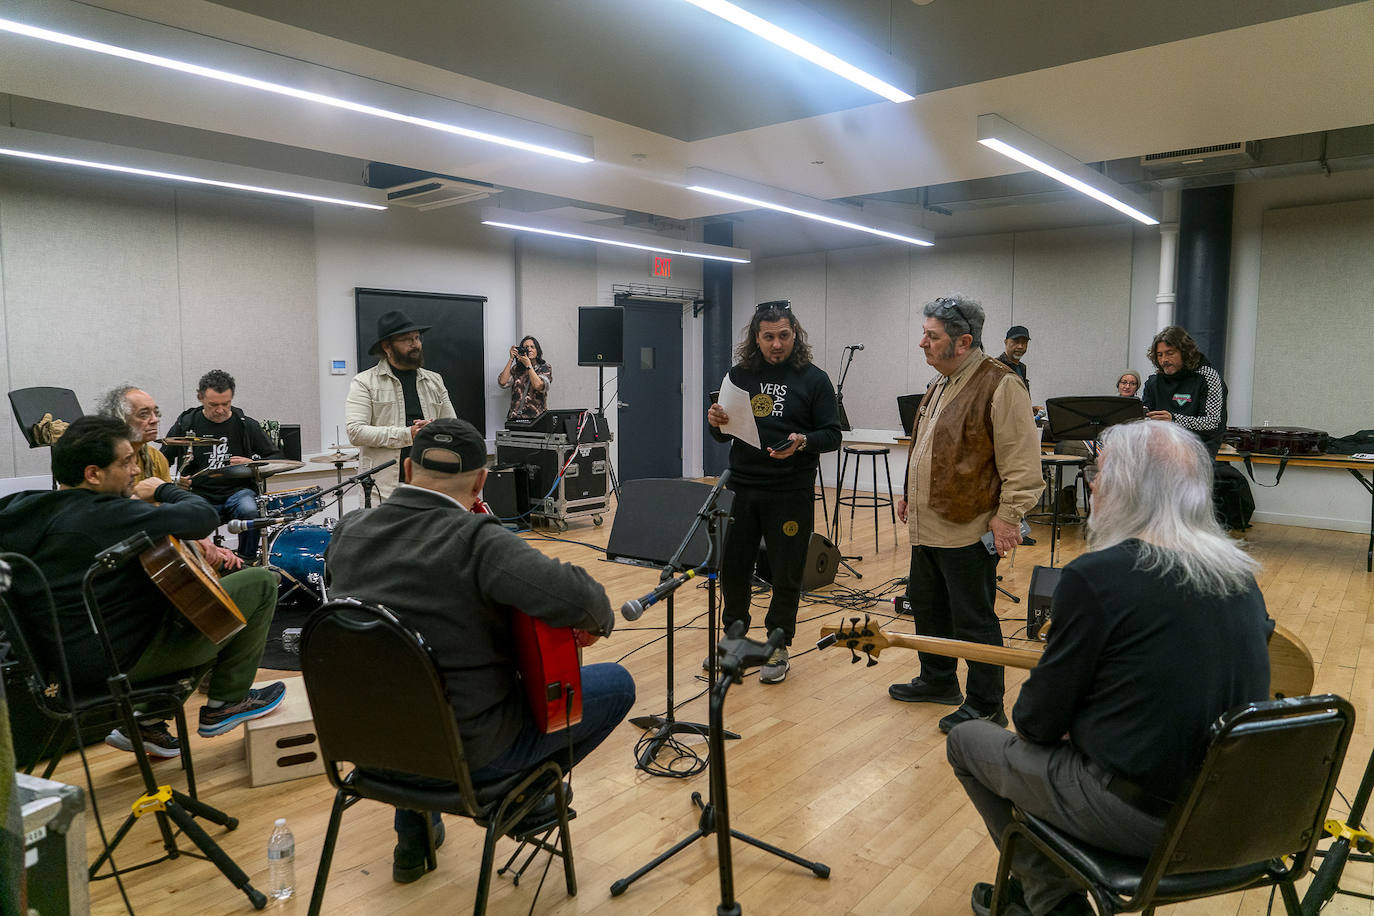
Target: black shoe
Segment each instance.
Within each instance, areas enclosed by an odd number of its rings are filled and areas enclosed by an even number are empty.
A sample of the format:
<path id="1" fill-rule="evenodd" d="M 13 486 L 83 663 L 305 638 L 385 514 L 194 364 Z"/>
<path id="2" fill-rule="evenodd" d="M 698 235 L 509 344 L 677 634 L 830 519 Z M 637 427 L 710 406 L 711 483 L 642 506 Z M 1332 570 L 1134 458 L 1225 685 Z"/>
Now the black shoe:
<path id="1" fill-rule="evenodd" d="M 138 730 L 144 752 L 151 757 L 161 759 L 169 759 L 179 756 L 180 744 L 177 738 L 171 734 L 165 722 L 139 723 Z M 105 739 L 106 745 L 131 753 L 135 747 L 121 729 L 115 729 Z"/>
<path id="2" fill-rule="evenodd" d="M 541 831 L 558 824 L 558 810 L 556 794 L 550 792 L 529 812 L 525 816 L 506 832 L 507 836 L 516 837 Z M 571 804 L 573 795 L 571 786 L 565 785 L 564 790 L 567 803 Z M 575 812 L 569 807 L 569 818 L 575 817 Z"/>
<path id="3" fill-rule="evenodd" d="M 918 676 L 907 683 L 889 685 L 888 692 L 891 698 L 905 702 L 928 702 L 946 705 L 958 705 L 963 702 L 963 696 L 956 685 L 944 686 L 929 684 Z"/>
<path id="4" fill-rule="evenodd" d="M 996 725 L 1003 727 L 1008 726 L 1008 718 L 1000 708 L 992 713 L 984 713 L 977 710 L 965 703 L 954 712 L 942 718 L 938 724 L 939 730 L 944 733 L 948 733 L 956 726 L 965 722 L 983 720 L 989 721 Z"/>
<path id="5" fill-rule="evenodd" d="M 398 843 L 393 849 L 393 881 L 397 883 L 410 883 L 416 881 L 426 873 L 426 850 L 422 841 L 417 845 Z M 445 841 L 445 828 L 440 820 L 434 826 L 434 837 L 436 851 Z"/>
<path id="6" fill-rule="evenodd" d="M 1002 909 L 1003 916 L 1030 916 L 1030 911 L 1025 902 L 1023 892 L 1019 881 L 1013 877 L 1009 882 L 1006 905 Z M 974 885 L 971 897 L 972 910 L 975 916 L 990 916 L 994 884 L 979 881 Z"/>

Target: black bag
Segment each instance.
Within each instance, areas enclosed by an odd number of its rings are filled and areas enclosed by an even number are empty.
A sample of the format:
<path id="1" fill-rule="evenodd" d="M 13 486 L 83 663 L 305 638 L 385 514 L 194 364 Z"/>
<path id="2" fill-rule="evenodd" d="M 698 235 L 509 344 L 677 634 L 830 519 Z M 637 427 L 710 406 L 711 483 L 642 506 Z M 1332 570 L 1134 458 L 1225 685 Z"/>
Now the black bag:
<path id="1" fill-rule="evenodd" d="M 1326 449 L 1327 454 L 1336 454 L 1351 455 L 1359 453 L 1374 453 L 1374 429 L 1365 429 L 1344 437 L 1333 437 L 1329 439 Z"/>
<path id="2" fill-rule="evenodd" d="M 1215 513 L 1219 522 L 1229 530 L 1243 530 L 1249 527 L 1255 504 L 1248 482 L 1243 474 L 1231 464 L 1226 462 L 1214 462 L 1213 500 Z"/>

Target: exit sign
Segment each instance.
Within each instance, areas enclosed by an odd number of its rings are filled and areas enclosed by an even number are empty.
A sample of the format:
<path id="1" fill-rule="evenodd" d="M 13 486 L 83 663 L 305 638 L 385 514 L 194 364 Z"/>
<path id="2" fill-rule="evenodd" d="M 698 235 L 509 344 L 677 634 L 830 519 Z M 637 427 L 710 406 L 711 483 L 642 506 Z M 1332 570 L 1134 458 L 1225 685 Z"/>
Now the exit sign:
<path id="1" fill-rule="evenodd" d="M 651 256 L 650 276 L 654 278 L 667 279 L 672 279 L 672 258 L 669 256 Z"/>

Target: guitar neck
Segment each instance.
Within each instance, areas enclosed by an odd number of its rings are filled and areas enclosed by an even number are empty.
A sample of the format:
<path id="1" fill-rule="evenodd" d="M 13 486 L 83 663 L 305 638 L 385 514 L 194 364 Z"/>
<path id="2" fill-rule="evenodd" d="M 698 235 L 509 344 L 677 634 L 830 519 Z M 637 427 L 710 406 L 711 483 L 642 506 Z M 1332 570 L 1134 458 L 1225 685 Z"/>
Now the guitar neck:
<path id="1" fill-rule="evenodd" d="M 1042 657 L 1042 650 L 1000 646 L 949 639 L 896 633 L 884 630 L 883 634 L 889 645 L 919 651 L 997 665 L 1027 669 L 1033 668 Z"/>

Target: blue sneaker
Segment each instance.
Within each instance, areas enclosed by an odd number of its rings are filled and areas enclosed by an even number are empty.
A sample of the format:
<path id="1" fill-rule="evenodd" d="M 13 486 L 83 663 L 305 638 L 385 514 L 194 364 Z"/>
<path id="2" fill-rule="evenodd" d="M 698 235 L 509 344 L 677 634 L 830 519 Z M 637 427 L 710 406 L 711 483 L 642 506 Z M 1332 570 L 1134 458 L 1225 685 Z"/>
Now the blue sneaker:
<path id="1" fill-rule="evenodd" d="M 227 704 L 213 709 L 207 706 L 201 708 L 198 734 L 202 737 L 213 737 L 226 733 L 244 722 L 269 714 L 281 703 L 285 693 L 285 684 L 279 681 L 262 688 L 251 689 L 246 697 L 237 703 Z"/>

